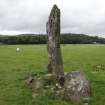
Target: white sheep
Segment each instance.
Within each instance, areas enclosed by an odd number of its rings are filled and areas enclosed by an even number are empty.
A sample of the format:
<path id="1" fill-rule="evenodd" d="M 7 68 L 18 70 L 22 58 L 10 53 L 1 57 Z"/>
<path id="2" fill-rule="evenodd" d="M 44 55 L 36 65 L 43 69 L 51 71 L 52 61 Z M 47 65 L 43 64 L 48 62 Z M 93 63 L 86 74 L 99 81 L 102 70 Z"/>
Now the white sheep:
<path id="1" fill-rule="evenodd" d="M 16 52 L 19 52 L 20 50 L 20 48 L 16 48 Z"/>

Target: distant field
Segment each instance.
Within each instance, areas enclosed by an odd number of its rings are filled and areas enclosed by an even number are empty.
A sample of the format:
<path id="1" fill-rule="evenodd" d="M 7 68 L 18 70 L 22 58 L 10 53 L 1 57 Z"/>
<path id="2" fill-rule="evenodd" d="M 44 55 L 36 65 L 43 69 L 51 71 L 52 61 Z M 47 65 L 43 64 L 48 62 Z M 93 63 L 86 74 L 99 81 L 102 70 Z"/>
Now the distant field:
<path id="1" fill-rule="evenodd" d="M 56 99 L 52 100 L 52 99 L 46 96 L 47 97 L 41 97 L 37 100 L 32 101 L 31 93 L 29 89 L 28 90 L 24 84 L 24 77 L 25 77 L 34 73 L 42 71 L 46 71 L 47 69 L 46 67 L 48 63 L 48 59 L 47 54 L 46 45 L 1 45 L 0 48 L 0 105 L 80 105 L 78 104 L 74 104 L 71 102 L 67 102 L 62 100 Z M 105 105 L 105 45 L 62 45 L 62 53 L 64 61 L 64 70 L 67 72 L 74 70 L 79 70 L 84 71 L 90 80 L 91 81 L 92 89 L 92 96 L 91 101 L 89 105 Z M 17 46 L 18 47 L 22 50 L 21 51 L 17 53 L 16 50 Z"/>

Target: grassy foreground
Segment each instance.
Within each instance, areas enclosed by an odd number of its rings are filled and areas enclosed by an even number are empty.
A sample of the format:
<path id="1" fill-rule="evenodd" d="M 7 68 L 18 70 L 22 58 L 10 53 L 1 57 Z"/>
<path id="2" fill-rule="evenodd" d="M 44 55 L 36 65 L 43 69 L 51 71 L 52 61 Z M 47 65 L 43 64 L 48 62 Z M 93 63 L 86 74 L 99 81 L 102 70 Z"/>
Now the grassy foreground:
<path id="1" fill-rule="evenodd" d="M 65 101 L 63 100 L 56 99 L 52 100 L 52 99 L 46 96 L 47 97 L 40 97 L 38 100 L 34 100 L 32 99 L 30 90 L 26 88 L 26 86 L 24 84 L 24 78 L 29 75 L 34 73 L 47 70 L 46 67 L 48 63 L 48 60 L 46 46 L 44 45 L 1 45 L 0 48 L 0 105 L 80 105 L 75 103 Z M 74 70 L 79 70 L 84 71 L 90 80 L 91 81 L 92 89 L 92 97 L 90 102 L 89 105 L 105 105 L 105 45 L 62 45 L 62 51 L 64 62 L 64 70 L 68 72 Z M 16 49 L 18 46 L 21 50 L 21 52 L 18 52 L 17 54 Z"/>

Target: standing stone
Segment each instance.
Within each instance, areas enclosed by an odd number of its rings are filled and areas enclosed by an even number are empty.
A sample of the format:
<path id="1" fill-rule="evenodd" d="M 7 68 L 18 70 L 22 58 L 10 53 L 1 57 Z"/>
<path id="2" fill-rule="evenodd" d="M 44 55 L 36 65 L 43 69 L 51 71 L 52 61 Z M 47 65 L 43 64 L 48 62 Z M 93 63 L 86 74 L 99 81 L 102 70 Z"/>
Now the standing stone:
<path id="1" fill-rule="evenodd" d="M 47 27 L 48 41 L 48 56 L 49 58 L 48 71 L 53 74 L 57 76 L 57 77 L 65 75 L 64 74 L 63 67 L 63 63 L 62 58 L 60 46 L 60 9 L 57 9 L 59 8 L 55 5 L 54 5 L 51 11 L 48 22 L 47 21 L 47 25 L 46 29 Z"/>

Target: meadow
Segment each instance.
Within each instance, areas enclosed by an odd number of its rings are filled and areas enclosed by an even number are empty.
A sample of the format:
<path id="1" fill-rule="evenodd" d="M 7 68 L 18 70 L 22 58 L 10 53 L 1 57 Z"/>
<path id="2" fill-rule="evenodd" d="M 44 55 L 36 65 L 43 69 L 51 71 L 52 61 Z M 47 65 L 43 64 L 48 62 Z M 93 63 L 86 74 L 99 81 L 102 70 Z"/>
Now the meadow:
<path id="1" fill-rule="evenodd" d="M 57 99 L 53 99 L 47 96 L 43 97 L 39 97 L 38 100 L 33 100 L 31 95 L 31 91 L 25 85 L 24 78 L 30 75 L 35 73 L 46 72 L 47 70 L 48 58 L 46 45 L 0 45 L 0 105 L 78 105 L 79 104 L 68 101 Z M 76 70 L 84 71 L 86 74 L 91 83 L 92 94 L 91 99 L 89 105 L 105 105 L 105 57 L 105 45 L 100 45 L 96 44 L 92 45 L 82 45 L 84 44 L 78 45 L 79 44 L 75 45 L 61 45 L 62 54 L 63 58 L 64 66 L 64 72 L 68 72 Z M 21 51 L 20 52 L 16 52 L 16 47 L 19 47 Z M 80 105 L 84 105 L 84 104 L 79 103 L 81 104 Z"/>

